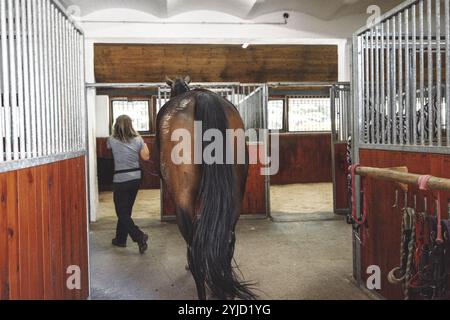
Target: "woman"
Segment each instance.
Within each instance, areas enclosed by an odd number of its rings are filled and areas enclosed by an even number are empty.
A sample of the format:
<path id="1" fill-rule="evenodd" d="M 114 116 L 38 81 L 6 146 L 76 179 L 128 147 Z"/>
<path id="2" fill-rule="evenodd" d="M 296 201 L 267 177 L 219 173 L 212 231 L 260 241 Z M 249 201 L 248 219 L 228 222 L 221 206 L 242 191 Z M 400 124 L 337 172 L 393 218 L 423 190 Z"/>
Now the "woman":
<path id="1" fill-rule="evenodd" d="M 148 235 L 141 231 L 135 224 L 131 217 L 132 213 L 132 209 L 137 195 L 142 175 L 139 162 L 139 156 L 144 160 L 149 160 L 150 154 L 147 146 L 139 135 L 133 128 L 131 118 L 125 114 L 118 117 L 114 126 L 113 135 L 107 139 L 107 148 L 112 150 L 114 161 L 115 170 L 113 182 L 114 198 L 115 209 L 118 219 L 115 238 L 112 241 L 112 245 L 120 247 L 126 247 L 127 238 L 129 234 L 131 239 L 138 244 L 140 253 L 143 254 L 147 249 Z"/>

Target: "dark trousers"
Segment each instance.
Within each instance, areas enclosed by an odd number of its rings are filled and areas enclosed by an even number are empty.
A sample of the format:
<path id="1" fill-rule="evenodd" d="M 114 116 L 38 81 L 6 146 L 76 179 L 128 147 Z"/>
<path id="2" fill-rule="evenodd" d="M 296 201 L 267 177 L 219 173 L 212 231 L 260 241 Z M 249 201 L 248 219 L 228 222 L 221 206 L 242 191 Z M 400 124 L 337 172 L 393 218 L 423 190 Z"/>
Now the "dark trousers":
<path id="1" fill-rule="evenodd" d="M 128 234 L 134 242 L 140 242 L 143 237 L 143 233 L 135 224 L 131 217 L 132 213 L 132 209 L 137 195 L 140 183 L 140 180 L 134 180 L 120 183 L 114 183 L 114 191 L 113 195 L 116 213 L 118 218 L 116 233 L 116 240 L 120 243 L 126 243 Z"/>

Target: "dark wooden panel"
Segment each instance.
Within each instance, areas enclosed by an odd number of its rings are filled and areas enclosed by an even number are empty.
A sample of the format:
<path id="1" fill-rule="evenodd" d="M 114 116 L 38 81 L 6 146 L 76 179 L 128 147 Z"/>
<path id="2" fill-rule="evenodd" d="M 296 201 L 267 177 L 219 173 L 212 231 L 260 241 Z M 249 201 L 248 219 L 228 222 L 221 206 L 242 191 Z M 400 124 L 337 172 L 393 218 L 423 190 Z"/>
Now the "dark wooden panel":
<path id="1" fill-rule="evenodd" d="M 401 216 L 400 209 L 391 207 L 395 200 L 395 190 L 399 188 L 395 183 L 366 179 L 366 193 L 368 197 L 368 229 L 363 235 L 364 240 L 361 247 L 362 265 L 362 276 L 365 280 L 367 276 L 365 271 L 369 265 L 379 265 L 382 273 L 382 287 L 380 292 L 386 299 L 401 299 L 403 295 L 399 286 L 391 285 L 387 280 L 387 273 L 399 264 L 400 257 L 400 246 Z M 446 155 L 368 150 L 360 150 L 360 163 L 365 166 L 386 167 L 407 166 L 410 172 L 420 174 L 429 174 L 446 178 L 450 178 L 450 156 Z M 429 213 L 435 212 L 435 206 L 432 192 L 419 192 L 416 187 L 412 187 L 408 195 L 409 205 L 413 205 L 413 196 L 417 195 L 418 208 L 423 208 L 423 202 L 424 195 L 428 197 Z M 448 215 L 447 204 L 442 204 L 442 211 L 445 219 Z M 400 207 L 404 207 L 403 194 L 400 190 Z M 450 199 L 450 194 L 443 194 L 443 199 Z"/>
<path id="2" fill-rule="evenodd" d="M 280 168 L 278 174 L 270 177 L 271 185 L 277 185 L 299 183 L 307 183 L 332 182 L 331 171 L 331 136 L 329 133 L 321 134 L 280 133 L 279 139 Z"/>
<path id="3" fill-rule="evenodd" d="M 87 222 L 85 176 L 85 158 L 81 157 L 46 165 L 0 174 L 0 299 L 86 299 L 88 295 L 87 234 Z M 68 290 L 66 286 L 66 270 L 68 265 L 79 265 L 82 271 L 82 290 Z"/>
<path id="4" fill-rule="evenodd" d="M 189 74 L 194 82 L 233 82 L 254 83 L 272 81 L 338 81 L 338 63 L 337 46 L 329 45 L 253 45 L 244 51 L 239 45 L 235 45 L 143 44 L 95 44 L 94 50 L 95 60 L 95 76 L 97 82 L 162 82 L 165 76 L 185 75 Z"/>
<path id="5" fill-rule="evenodd" d="M 348 199 L 348 181 L 347 183 L 348 169 L 349 165 L 347 159 L 347 143 L 339 143 L 334 145 L 334 156 L 335 174 L 333 178 L 335 185 L 335 210 L 348 210 L 349 206 Z"/>

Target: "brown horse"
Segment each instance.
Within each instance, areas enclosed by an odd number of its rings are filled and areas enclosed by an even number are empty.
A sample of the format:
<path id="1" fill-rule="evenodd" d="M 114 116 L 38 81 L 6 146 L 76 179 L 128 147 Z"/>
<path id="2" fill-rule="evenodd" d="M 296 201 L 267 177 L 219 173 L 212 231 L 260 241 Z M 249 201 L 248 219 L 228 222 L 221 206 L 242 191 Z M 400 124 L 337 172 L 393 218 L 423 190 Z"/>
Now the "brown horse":
<path id="1" fill-rule="evenodd" d="M 156 145 L 159 156 L 161 178 L 176 207 L 177 224 L 187 244 L 187 255 L 188 265 L 196 284 L 199 299 L 206 300 L 206 287 L 214 297 L 221 299 L 252 299 L 257 298 L 250 289 L 250 283 L 240 281 L 232 265 L 235 241 L 235 226 L 239 218 L 248 170 L 247 160 L 242 164 L 227 164 L 225 157 L 227 142 L 223 144 L 223 160 L 210 164 L 203 160 L 195 162 L 194 155 L 194 140 L 199 138 L 194 131 L 194 122 L 201 121 L 202 127 L 201 136 L 209 129 L 218 129 L 224 138 L 226 129 L 244 129 L 244 125 L 239 113 L 232 103 L 211 91 L 200 89 L 190 90 L 188 78 L 178 78 L 174 81 L 167 79 L 167 83 L 171 86 L 171 98 L 161 109 L 157 117 Z M 172 141 L 172 134 L 178 129 L 188 130 L 191 147 L 184 156 L 191 160 L 181 163 L 174 163 L 172 153 L 179 141 Z M 212 141 L 206 143 L 202 138 L 200 145 L 200 155 Z"/>

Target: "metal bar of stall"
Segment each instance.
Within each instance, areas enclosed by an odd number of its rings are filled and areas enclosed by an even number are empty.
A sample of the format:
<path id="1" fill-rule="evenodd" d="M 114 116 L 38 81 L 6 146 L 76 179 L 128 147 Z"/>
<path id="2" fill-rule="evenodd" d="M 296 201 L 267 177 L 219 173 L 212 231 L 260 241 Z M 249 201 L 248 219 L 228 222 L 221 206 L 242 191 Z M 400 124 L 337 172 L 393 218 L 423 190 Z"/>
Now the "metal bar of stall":
<path id="1" fill-rule="evenodd" d="M 67 96 L 65 93 L 67 85 L 66 84 L 66 78 L 65 55 L 65 40 L 64 21 L 62 13 L 58 13 L 58 25 L 59 43 L 58 54 L 59 58 L 58 60 L 59 68 L 60 94 L 59 101 L 60 99 L 61 131 L 61 136 L 62 142 L 61 151 L 65 152 L 69 149 L 67 148 L 68 144 L 67 116 L 66 106 Z"/>
<path id="2" fill-rule="evenodd" d="M 379 118 L 380 108 L 380 69 L 380 60 L 379 49 L 380 51 L 379 43 L 380 39 L 378 29 L 378 27 L 374 27 L 373 31 L 374 30 L 376 35 L 375 58 L 375 98 L 374 111 L 375 115 L 373 119 L 374 133 L 374 138 L 373 143 L 377 144 L 379 143 L 380 131 L 379 121 L 380 117 Z"/>
<path id="3" fill-rule="evenodd" d="M 60 80 L 59 75 L 60 71 L 59 56 L 59 49 L 60 43 L 59 39 L 58 16 L 59 12 L 57 8 L 53 6 L 52 9 L 52 23 L 53 45 L 53 58 L 52 63 L 53 67 L 54 93 L 54 103 L 55 133 L 55 142 L 56 144 L 55 148 L 55 152 L 58 153 L 62 152 L 61 147 L 61 130 L 60 101 Z"/>
<path id="4" fill-rule="evenodd" d="M 47 66 L 46 70 L 48 83 L 47 86 L 48 114 L 49 132 L 50 138 L 48 139 L 50 143 L 49 144 L 50 146 L 48 154 L 54 154 L 56 151 L 55 145 L 56 145 L 55 131 L 54 102 L 54 94 L 53 63 L 52 64 L 54 44 L 52 40 L 53 36 L 52 27 L 52 13 L 50 1 L 46 1 L 46 14 L 47 22 L 46 20 L 47 50 Z"/>
<path id="5" fill-rule="evenodd" d="M 14 160 L 18 160 L 18 133 L 17 108 L 17 89 L 16 66 L 15 44 L 14 37 L 14 27 L 13 4 L 13 0 L 8 0 L 8 29 L 9 51 L 10 93 L 11 93 L 10 104 L 11 102 L 10 109 L 11 111 L 7 118 L 7 120 L 11 121 L 10 127 L 11 127 L 9 140 L 10 138 L 12 141 L 12 147 L 10 141 L 9 143 L 11 148 L 9 156 L 7 153 L 7 159 Z"/>
<path id="6" fill-rule="evenodd" d="M 398 15 L 398 37 L 399 41 L 398 60 L 398 119 L 398 130 L 395 135 L 398 135 L 398 142 L 400 145 L 404 145 L 403 136 L 403 126 L 404 122 L 403 113 L 404 108 L 403 107 L 403 76 L 403 35 L 402 30 L 403 32 L 402 23 L 403 19 L 402 18 L 402 11 Z"/>
<path id="7" fill-rule="evenodd" d="M 33 158 L 38 156 L 38 145 L 37 114 L 37 104 L 40 102 L 37 98 L 36 94 L 39 78 L 36 72 L 37 68 L 37 41 L 36 22 L 35 15 L 37 10 L 36 6 L 36 2 L 28 2 L 27 10 L 28 30 L 28 46 L 29 58 L 30 66 L 29 64 L 30 87 L 30 124 L 32 151 L 31 157 Z"/>
<path id="8" fill-rule="evenodd" d="M 397 58 L 396 37 L 397 37 L 396 30 L 397 19 L 394 15 L 392 22 L 392 40 L 393 42 L 392 47 L 393 47 L 392 51 L 393 57 L 391 66 L 392 92 L 392 96 L 391 117 L 392 123 L 391 130 L 392 144 L 397 144 L 397 114 L 396 107 L 398 98 L 397 97 L 398 93 L 397 92 Z"/>
<path id="9" fill-rule="evenodd" d="M 52 4 L 51 9 L 51 30 L 53 46 L 52 49 L 52 68 L 53 74 L 52 78 L 53 82 L 53 105 L 54 123 L 55 143 L 55 147 L 54 152 L 59 154 L 60 150 L 60 124 L 59 126 L 60 118 L 58 112 L 58 106 L 59 108 L 58 99 L 58 77 L 58 73 L 57 48 L 59 44 L 57 38 L 57 15 L 58 11 L 54 4 Z"/>
<path id="10" fill-rule="evenodd" d="M 46 2 L 49 0 L 43 0 L 41 10 L 41 29 L 42 41 L 40 42 L 41 56 L 41 64 L 40 64 L 42 75 L 42 93 L 41 97 L 42 107 L 42 112 L 44 116 L 43 124 L 44 144 L 44 154 L 49 156 L 51 148 L 50 125 L 49 103 L 48 98 L 49 94 L 48 90 L 49 86 L 48 59 L 48 46 L 47 23 L 47 17 Z"/>
<path id="11" fill-rule="evenodd" d="M 77 30 L 73 29 L 74 30 L 75 52 L 75 68 L 76 90 L 76 96 L 77 114 L 78 134 L 77 132 L 78 142 L 78 150 L 83 149 L 83 145 L 82 134 L 83 130 L 82 121 L 82 99 L 81 101 L 82 94 L 81 89 L 82 91 L 81 80 L 82 82 L 80 71 L 81 64 L 80 59 L 82 53 L 80 47 L 80 36 Z"/>
<path id="12" fill-rule="evenodd" d="M 376 103 L 375 98 L 375 72 L 374 59 L 375 61 L 374 52 L 374 30 L 372 27 L 371 32 L 370 57 L 370 104 L 369 102 L 370 108 L 370 122 L 369 120 L 370 131 L 369 135 L 370 137 L 369 141 L 370 143 L 374 143 L 375 139 L 375 126 L 376 124 L 374 123 Z"/>
<path id="13" fill-rule="evenodd" d="M 434 131 L 433 124 L 433 70 L 432 47 L 432 5 L 431 0 L 427 0 L 427 15 L 428 37 L 428 62 L 427 66 L 428 74 L 428 137 L 429 141 L 428 143 L 431 147 L 433 144 Z"/>
<path id="14" fill-rule="evenodd" d="M 445 94 L 446 92 L 445 104 L 446 110 L 445 108 L 446 124 L 446 146 L 450 146 L 450 73 L 449 75 L 450 69 L 450 0 L 445 0 L 445 47 L 446 55 L 445 53 L 446 60 L 445 58 L 446 74 L 445 79 L 446 83 L 446 87 Z"/>
<path id="15" fill-rule="evenodd" d="M 70 117 L 69 128 L 71 136 L 71 150 L 76 150 L 76 122 L 75 115 L 74 92 L 74 88 L 73 63 L 73 36 L 71 26 L 68 21 L 66 21 L 68 36 L 68 53 L 67 60 L 68 58 L 69 90 L 69 97 Z"/>
<path id="16" fill-rule="evenodd" d="M 70 25 L 68 21 L 65 21 L 65 28 L 67 40 L 67 54 L 65 57 L 65 61 L 67 68 L 67 82 L 68 84 L 66 93 L 64 93 L 68 95 L 68 125 L 65 129 L 69 131 L 69 150 L 74 150 L 74 132 L 73 128 L 74 124 L 73 109 L 73 98 L 72 94 L 73 90 L 72 65 L 72 57 L 71 52 L 72 54 L 71 42 Z"/>
<path id="17" fill-rule="evenodd" d="M 404 124 L 406 120 L 405 130 L 404 134 L 406 138 L 404 142 L 408 146 L 410 143 L 410 110 L 411 106 L 410 101 L 410 56 L 409 47 L 410 49 L 409 42 L 409 9 L 406 9 L 404 15 L 405 13 L 405 41 L 404 39 L 405 47 L 405 106 L 404 110 L 406 119 L 402 119 Z"/>
<path id="18" fill-rule="evenodd" d="M 436 28 L 436 62 L 436 102 L 437 108 L 436 112 L 437 124 L 437 145 L 442 147 L 442 124 L 441 120 L 442 104 L 442 90 L 441 85 L 442 77 L 441 66 L 442 68 L 441 53 L 441 17 L 440 10 L 441 12 L 440 4 L 440 0 L 436 0 L 435 10 Z"/>
<path id="19" fill-rule="evenodd" d="M 369 37 L 368 39 L 369 31 L 365 35 L 363 48 L 365 56 L 364 55 L 365 64 L 364 68 L 365 84 L 365 89 L 363 97 L 364 97 L 364 106 L 362 110 L 363 114 L 363 118 L 364 120 L 362 129 L 361 142 L 370 142 L 369 138 L 370 132 L 369 134 L 370 127 L 369 129 L 370 122 L 369 118 L 370 114 L 370 87 L 369 74 L 370 76 L 369 67 Z M 364 86 L 361 87 L 364 88 Z"/>
<path id="20" fill-rule="evenodd" d="M 411 106 L 412 118 L 412 131 L 410 139 L 413 145 L 417 145 L 417 131 L 418 133 L 417 126 L 417 29 L 416 16 L 417 12 L 416 9 L 416 5 L 413 5 L 411 9 L 412 29 L 412 75 L 411 86 L 412 86 L 411 90 L 412 102 Z"/>
<path id="21" fill-rule="evenodd" d="M 18 105 L 17 103 L 18 113 L 18 159 L 22 159 L 26 157 L 25 138 L 25 120 L 24 99 L 25 101 L 24 84 L 23 62 L 22 45 L 22 37 L 25 37 L 25 34 L 22 34 L 21 21 L 21 1 L 16 1 L 14 11 L 16 42 L 17 64 L 17 77 L 18 83 L 17 87 L 18 91 Z"/>
<path id="22" fill-rule="evenodd" d="M 3 147 L 3 137 L 1 137 L 0 148 L 1 146 L 0 153 L 1 151 L 0 162 L 11 160 L 10 159 L 10 146 L 9 141 L 10 141 L 8 133 L 10 126 L 8 120 L 8 111 L 10 107 L 9 78 L 9 67 L 8 56 L 7 37 L 8 33 L 7 29 L 6 4 L 6 0 L 0 0 L 0 24 L 2 48 L 2 70 L 3 98 L 2 117 L 3 123 L 0 123 L 5 129 L 4 133 L 5 135 L 5 144 Z"/>
<path id="23" fill-rule="evenodd" d="M 29 58 L 33 57 L 29 53 L 29 47 L 28 49 L 29 40 L 32 36 L 30 31 L 29 33 L 26 27 L 30 25 L 30 20 L 28 19 L 27 10 L 26 0 L 21 0 L 20 4 L 21 8 L 20 7 L 22 17 L 21 22 L 22 43 L 23 53 L 23 68 L 24 104 L 24 121 L 25 149 L 26 153 L 24 158 L 32 158 L 31 127 L 31 118 L 30 113 L 31 109 L 30 98 L 30 79 L 31 77 L 29 73 Z M 30 5 L 28 3 L 28 8 Z"/>
<path id="24" fill-rule="evenodd" d="M 380 63 L 381 73 L 381 89 L 380 98 L 382 102 L 380 106 L 381 128 L 381 137 L 379 137 L 379 144 L 386 144 L 385 135 L 385 129 L 386 107 L 385 84 L 385 55 L 386 51 L 385 50 L 385 23 L 382 23 L 380 27 L 381 47 L 381 59 Z"/>
<path id="25" fill-rule="evenodd" d="M 424 39 L 424 35 L 425 31 L 424 26 L 424 3 L 422 0 L 419 4 L 419 16 L 420 50 L 420 103 L 421 107 L 420 114 L 420 143 L 423 147 L 425 144 L 425 116 L 424 112 L 425 106 L 425 60 Z"/>
<path id="26" fill-rule="evenodd" d="M 66 143 L 66 151 L 71 150 L 72 146 L 71 140 L 70 119 L 71 121 L 70 114 L 70 98 L 69 100 L 70 92 L 69 78 L 68 61 L 68 57 L 69 53 L 68 46 L 68 40 L 67 23 L 63 18 L 62 22 L 62 26 L 64 35 L 64 41 L 63 45 L 64 49 L 63 58 L 64 80 L 65 85 L 64 87 L 65 109 L 65 121 L 64 130 L 67 138 Z"/>
<path id="27" fill-rule="evenodd" d="M 38 0 L 32 3 L 35 3 L 34 17 L 34 21 L 35 47 L 35 73 L 38 80 L 36 83 L 36 109 L 35 109 L 37 117 L 36 120 L 37 144 L 37 156 L 39 157 L 44 154 L 43 150 L 44 140 L 45 139 L 43 127 L 43 120 L 42 113 L 44 104 L 42 102 L 41 95 L 43 95 L 43 75 L 41 71 L 42 61 L 42 54 L 41 43 L 42 39 L 41 24 L 41 19 L 42 15 L 41 8 L 42 0 Z"/>
<path id="28" fill-rule="evenodd" d="M 391 20 L 386 20 L 386 38 L 387 42 L 386 55 L 386 73 L 387 73 L 386 77 L 387 83 L 386 82 L 387 91 L 386 114 L 386 135 L 387 133 L 386 141 L 387 145 L 392 143 L 391 138 L 391 130 L 392 112 L 391 114 L 392 106 L 392 99 L 393 101 L 391 82 L 391 60 L 392 58 L 391 43 L 392 45 L 390 33 L 391 28 Z"/>

